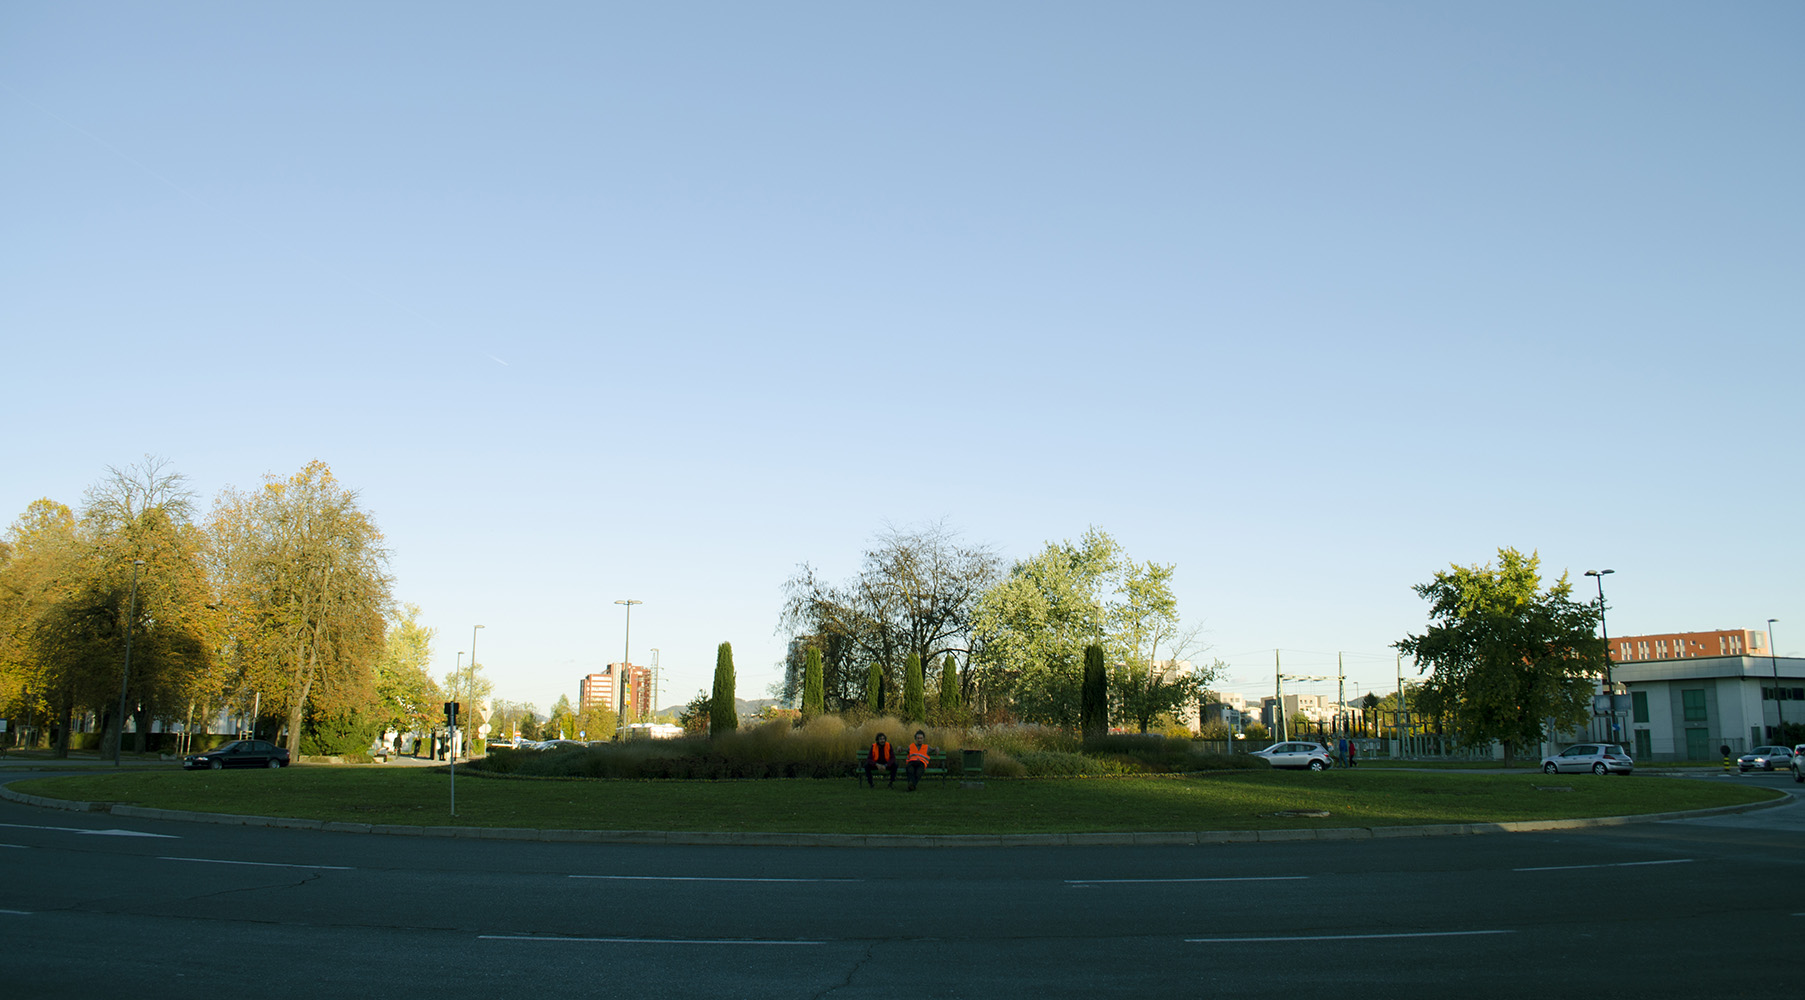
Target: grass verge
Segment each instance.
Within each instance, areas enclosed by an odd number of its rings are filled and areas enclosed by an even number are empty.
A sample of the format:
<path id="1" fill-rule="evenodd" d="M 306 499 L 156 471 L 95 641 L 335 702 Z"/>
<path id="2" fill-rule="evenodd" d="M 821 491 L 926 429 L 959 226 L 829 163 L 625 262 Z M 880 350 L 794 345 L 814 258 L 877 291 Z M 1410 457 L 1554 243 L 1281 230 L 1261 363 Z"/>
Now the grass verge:
<path id="1" fill-rule="evenodd" d="M 881 785 L 871 790 L 846 779 L 690 781 L 458 778 L 456 820 L 448 817 L 448 777 L 433 770 L 310 766 L 273 771 L 165 771 L 53 777 L 14 782 L 10 787 L 32 795 L 183 810 L 384 824 L 562 829 L 878 834 L 990 834 L 1281 829 L 1519 821 L 1642 814 L 1745 804 L 1784 794 L 1757 787 L 1660 778 L 1529 775 L 1262 771 L 1145 778 L 989 780 L 981 789 L 929 778 L 914 795 Z M 1328 811 L 1327 818 L 1284 817 L 1284 811 Z"/>

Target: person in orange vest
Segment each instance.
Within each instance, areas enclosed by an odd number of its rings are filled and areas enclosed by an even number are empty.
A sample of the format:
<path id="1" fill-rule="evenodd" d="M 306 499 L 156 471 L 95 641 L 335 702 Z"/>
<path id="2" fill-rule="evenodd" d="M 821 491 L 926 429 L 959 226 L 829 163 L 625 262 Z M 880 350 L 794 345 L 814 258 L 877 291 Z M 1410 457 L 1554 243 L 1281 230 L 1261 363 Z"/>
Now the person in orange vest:
<path id="1" fill-rule="evenodd" d="M 926 733 L 919 730 L 914 735 L 914 740 L 907 749 L 906 766 L 908 791 L 915 791 L 918 783 L 930 761 L 930 748 L 926 743 Z"/>
<path id="2" fill-rule="evenodd" d="M 890 786 L 894 785 L 897 769 L 892 746 L 888 743 L 886 734 L 878 733 L 871 745 L 864 765 L 865 779 L 870 787 L 875 788 L 874 774 L 879 768 L 887 770 Z"/>

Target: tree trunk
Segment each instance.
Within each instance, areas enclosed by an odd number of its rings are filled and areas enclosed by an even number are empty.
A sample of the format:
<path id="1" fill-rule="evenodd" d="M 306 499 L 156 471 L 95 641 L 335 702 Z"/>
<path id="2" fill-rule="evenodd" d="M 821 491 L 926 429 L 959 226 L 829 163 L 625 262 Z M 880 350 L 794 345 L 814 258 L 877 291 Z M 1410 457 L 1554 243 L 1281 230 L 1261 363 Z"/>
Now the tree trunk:
<path id="1" fill-rule="evenodd" d="M 311 647 L 306 651 L 307 665 L 300 673 L 298 689 L 290 702 L 286 723 L 287 740 L 286 745 L 292 760 L 300 760 L 299 737 L 305 704 L 311 689 L 317 663 L 317 654 Z"/>

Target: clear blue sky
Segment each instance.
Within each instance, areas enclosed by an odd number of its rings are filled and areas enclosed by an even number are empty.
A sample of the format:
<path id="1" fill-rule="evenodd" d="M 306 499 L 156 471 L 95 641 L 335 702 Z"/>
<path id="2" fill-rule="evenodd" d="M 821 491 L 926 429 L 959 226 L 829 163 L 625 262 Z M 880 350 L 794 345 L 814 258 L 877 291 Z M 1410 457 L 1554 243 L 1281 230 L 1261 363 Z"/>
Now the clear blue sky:
<path id="1" fill-rule="evenodd" d="M 1411 585 L 1506 546 L 1539 550 L 1550 575 L 1608 567 L 1612 633 L 1777 626 L 1781 653 L 1805 653 L 1799 373 L 1805 366 L 1805 7 L 1795 3 L 676 3 L 11 3 L 0 6 L 0 518 L 45 495 L 74 505 L 107 467 L 162 455 L 204 498 L 324 459 L 387 531 L 398 599 L 423 606 L 442 674 L 482 622 L 478 651 L 504 696 L 545 707 L 623 649 L 621 598 L 634 597 L 633 659 L 661 649 L 669 704 L 709 684 L 717 642 L 734 642 L 742 697 L 757 697 L 779 674 L 781 585 L 804 560 L 845 579 L 876 531 L 942 520 L 1012 559 L 1099 525 L 1138 558 L 1177 563 L 1181 607 L 1230 667 L 1224 688 L 1270 691 L 1274 647 L 1297 672 L 1331 673 L 1339 650 L 1361 690 L 1392 688 L 1392 642 L 1425 622 Z"/>

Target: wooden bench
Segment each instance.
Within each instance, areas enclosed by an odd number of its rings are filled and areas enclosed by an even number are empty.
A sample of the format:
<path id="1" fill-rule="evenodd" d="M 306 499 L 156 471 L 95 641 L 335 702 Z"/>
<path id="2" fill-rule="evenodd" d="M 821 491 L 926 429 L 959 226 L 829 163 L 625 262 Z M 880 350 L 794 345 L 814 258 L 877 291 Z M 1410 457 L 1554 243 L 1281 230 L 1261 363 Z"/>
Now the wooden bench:
<path id="1" fill-rule="evenodd" d="M 948 772 L 945 752 L 939 748 L 929 748 L 929 761 L 923 771 L 923 776 L 937 776 L 944 782 Z M 898 746 L 895 751 L 895 758 L 897 765 L 897 777 L 904 780 L 906 786 L 907 768 L 906 762 L 907 754 L 906 746 Z M 853 774 L 856 780 L 862 782 L 865 776 L 865 766 L 869 753 L 855 756 Z M 880 775 L 888 776 L 887 769 L 873 770 L 873 781 Z"/>

